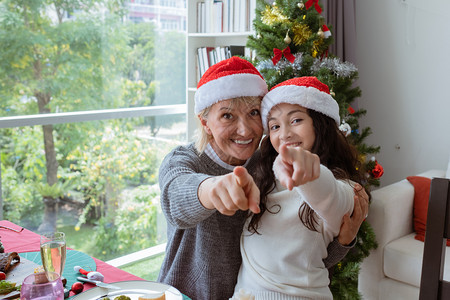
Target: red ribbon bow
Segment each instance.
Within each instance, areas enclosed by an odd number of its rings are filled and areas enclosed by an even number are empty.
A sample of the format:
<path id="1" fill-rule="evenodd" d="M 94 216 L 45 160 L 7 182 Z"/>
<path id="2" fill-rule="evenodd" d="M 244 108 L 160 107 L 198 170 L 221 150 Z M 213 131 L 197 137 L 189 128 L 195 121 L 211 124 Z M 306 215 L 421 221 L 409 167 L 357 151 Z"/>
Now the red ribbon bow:
<path id="1" fill-rule="evenodd" d="M 279 62 L 283 55 L 284 55 L 286 59 L 290 61 L 292 64 L 295 60 L 295 56 L 291 54 L 290 48 L 288 47 L 287 47 L 283 50 L 282 50 L 275 48 L 273 49 L 274 55 L 274 56 L 272 59 L 273 64 L 275 65 Z"/>
<path id="2" fill-rule="evenodd" d="M 306 9 L 309 9 L 314 3 L 314 6 L 316 10 L 320 15 L 322 11 L 322 9 L 319 4 L 319 0 L 308 0 L 305 4 Z"/>

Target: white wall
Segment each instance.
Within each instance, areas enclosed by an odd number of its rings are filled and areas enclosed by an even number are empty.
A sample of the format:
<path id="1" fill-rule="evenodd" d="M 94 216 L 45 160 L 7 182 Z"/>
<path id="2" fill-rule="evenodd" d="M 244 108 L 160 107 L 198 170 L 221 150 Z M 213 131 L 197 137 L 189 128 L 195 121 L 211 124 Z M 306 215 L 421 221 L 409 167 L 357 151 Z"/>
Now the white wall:
<path id="1" fill-rule="evenodd" d="M 362 127 L 371 127 L 373 133 L 368 138 L 367 143 L 381 146 L 381 152 L 375 156 L 384 168 L 385 172 L 380 182 L 383 186 L 430 169 L 441 169 L 446 170 L 450 154 L 450 0 L 356 0 L 357 45 L 357 63 L 360 78 L 358 84 L 362 91 L 362 96 L 358 101 L 360 107 L 367 109 L 367 115 L 361 119 Z"/>

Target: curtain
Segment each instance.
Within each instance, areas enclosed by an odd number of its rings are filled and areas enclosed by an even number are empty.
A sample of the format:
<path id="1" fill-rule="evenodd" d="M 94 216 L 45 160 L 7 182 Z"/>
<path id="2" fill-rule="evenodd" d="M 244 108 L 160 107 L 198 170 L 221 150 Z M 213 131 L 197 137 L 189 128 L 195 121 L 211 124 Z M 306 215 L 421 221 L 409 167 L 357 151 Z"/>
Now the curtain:
<path id="1" fill-rule="evenodd" d="M 322 13 L 325 17 L 326 23 L 332 26 L 331 32 L 332 32 L 335 42 L 330 47 L 330 52 L 339 57 L 343 61 L 348 61 L 357 65 L 356 58 L 356 23 L 355 0 L 323 0 L 321 3 L 324 9 Z"/>

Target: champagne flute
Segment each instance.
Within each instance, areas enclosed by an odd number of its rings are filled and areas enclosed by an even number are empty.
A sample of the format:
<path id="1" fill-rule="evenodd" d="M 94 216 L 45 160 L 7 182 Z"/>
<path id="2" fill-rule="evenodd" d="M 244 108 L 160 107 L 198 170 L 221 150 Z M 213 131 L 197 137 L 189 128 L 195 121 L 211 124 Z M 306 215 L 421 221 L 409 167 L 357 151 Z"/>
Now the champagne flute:
<path id="1" fill-rule="evenodd" d="M 40 241 L 40 250 L 42 262 L 44 268 L 47 273 L 54 272 L 61 276 L 63 272 L 66 258 L 66 247 L 65 234 L 62 232 L 51 233 L 42 235 Z"/>
<path id="2" fill-rule="evenodd" d="M 34 273 L 26 277 L 23 282 L 21 286 L 20 295 L 21 300 L 64 300 L 64 290 L 60 275 L 54 272 L 41 272 L 39 273 Z"/>

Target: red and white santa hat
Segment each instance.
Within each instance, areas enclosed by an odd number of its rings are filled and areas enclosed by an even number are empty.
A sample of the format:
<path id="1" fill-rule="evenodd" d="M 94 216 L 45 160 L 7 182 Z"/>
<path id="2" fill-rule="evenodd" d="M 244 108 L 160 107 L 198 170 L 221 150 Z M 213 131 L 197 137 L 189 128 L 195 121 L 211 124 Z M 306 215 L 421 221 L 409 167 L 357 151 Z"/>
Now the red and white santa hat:
<path id="1" fill-rule="evenodd" d="M 315 77 L 299 77 L 297 78 L 289 79 L 273 87 L 264 97 L 261 104 L 261 113 L 263 125 L 266 132 L 268 132 L 268 117 L 269 113 L 273 107 L 281 103 L 297 104 L 309 109 L 319 112 L 334 119 L 338 126 L 340 125 L 339 106 L 335 99 L 330 94 L 328 86 L 320 81 Z"/>
<path id="2" fill-rule="evenodd" d="M 244 59 L 237 57 L 231 57 L 212 66 L 207 70 L 200 80 L 197 86 L 197 90 L 195 96 L 195 113 L 198 114 L 204 109 L 220 101 L 243 96 L 264 96 L 267 92 L 267 84 L 257 69 L 249 62 Z"/>
<path id="3" fill-rule="evenodd" d="M 331 36 L 331 32 L 327 26 L 328 25 L 323 25 L 322 28 L 322 30 L 324 34 L 324 38 L 329 38 Z"/>

